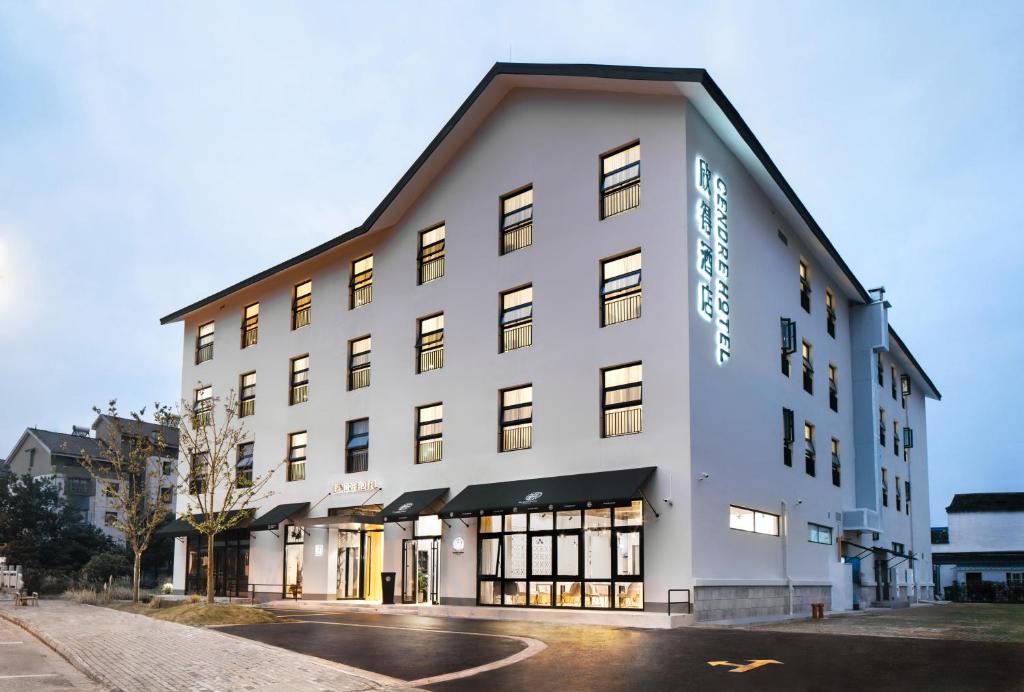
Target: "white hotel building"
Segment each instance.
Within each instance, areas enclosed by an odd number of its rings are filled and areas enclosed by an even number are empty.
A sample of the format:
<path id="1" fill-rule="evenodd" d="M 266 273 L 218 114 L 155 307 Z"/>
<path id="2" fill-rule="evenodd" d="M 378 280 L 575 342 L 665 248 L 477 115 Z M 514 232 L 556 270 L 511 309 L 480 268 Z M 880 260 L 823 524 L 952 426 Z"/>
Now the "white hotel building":
<path id="1" fill-rule="evenodd" d="M 932 597 L 925 400 L 940 394 L 888 322 L 888 302 L 860 284 L 720 89 L 703 70 L 574 65 L 496 64 L 362 226 L 162 318 L 183 323 L 182 396 L 190 401 L 240 390 L 250 445 L 238 450 L 239 474 L 260 473 L 287 460 L 268 485 L 275 492 L 246 527 L 224 535 L 215 557 L 217 591 L 381 601 L 381 571 L 398 573 L 395 602 L 461 606 L 665 610 L 669 601 L 691 600 L 699 620 L 807 612 L 812 601 L 837 610 L 860 604 Z M 202 588 L 204 548 L 178 524 L 174 586 L 178 592 Z"/>

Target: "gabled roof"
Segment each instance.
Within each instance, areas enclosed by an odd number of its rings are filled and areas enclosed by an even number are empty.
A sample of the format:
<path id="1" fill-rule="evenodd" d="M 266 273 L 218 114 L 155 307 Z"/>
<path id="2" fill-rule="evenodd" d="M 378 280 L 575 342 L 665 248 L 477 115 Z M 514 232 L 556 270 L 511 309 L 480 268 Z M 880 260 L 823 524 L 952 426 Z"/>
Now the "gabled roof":
<path id="1" fill-rule="evenodd" d="M 81 457 L 84 452 L 96 458 L 104 454 L 98 439 L 34 428 L 28 428 L 27 431 L 37 438 L 52 454 L 75 457 Z"/>
<path id="2" fill-rule="evenodd" d="M 179 441 L 179 428 L 172 426 L 167 426 L 145 421 L 137 421 L 133 418 L 127 418 L 105 414 L 99 414 L 91 429 L 96 430 L 101 420 L 111 423 L 116 422 L 123 434 L 132 434 L 139 432 L 148 437 L 152 436 L 157 430 L 161 431 L 164 437 L 164 444 L 171 448 L 177 448 Z"/>
<path id="3" fill-rule="evenodd" d="M 994 512 L 1024 512 L 1024 492 L 1000 492 L 992 493 L 955 494 L 951 503 L 946 509 L 947 513 Z"/>

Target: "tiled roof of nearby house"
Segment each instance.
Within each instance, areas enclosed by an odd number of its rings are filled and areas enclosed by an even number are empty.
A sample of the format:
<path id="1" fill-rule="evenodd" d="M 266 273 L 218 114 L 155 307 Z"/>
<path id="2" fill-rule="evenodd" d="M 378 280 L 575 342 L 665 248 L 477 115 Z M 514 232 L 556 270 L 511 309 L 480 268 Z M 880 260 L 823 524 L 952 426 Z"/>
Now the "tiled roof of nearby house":
<path id="1" fill-rule="evenodd" d="M 28 429 L 35 436 L 54 454 L 80 457 L 85 452 L 92 456 L 100 456 L 103 451 L 99 443 L 95 438 L 78 436 L 70 434 L 33 428 Z"/>
<path id="2" fill-rule="evenodd" d="M 1003 493 L 986 493 L 956 494 L 951 503 L 946 509 L 948 513 L 984 512 L 1024 512 L 1024 492 L 1005 492 Z"/>
<path id="3" fill-rule="evenodd" d="M 170 426 L 164 426 L 145 421 L 139 422 L 131 418 L 101 414 L 93 425 L 93 429 L 95 429 L 100 419 L 108 421 L 117 421 L 122 433 L 129 434 L 134 434 L 137 430 L 148 437 L 158 430 L 162 430 L 165 444 L 169 447 L 177 448 L 179 440 L 179 432 L 178 428 Z"/>

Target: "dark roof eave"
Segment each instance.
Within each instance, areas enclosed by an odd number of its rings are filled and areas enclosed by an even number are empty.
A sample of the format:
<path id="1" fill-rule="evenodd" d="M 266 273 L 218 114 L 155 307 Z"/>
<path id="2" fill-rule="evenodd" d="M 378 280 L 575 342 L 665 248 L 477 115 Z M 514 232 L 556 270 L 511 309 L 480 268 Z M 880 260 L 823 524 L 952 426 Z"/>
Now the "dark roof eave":
<path id="1" fill-rule="evenodd" d="M 936 400 L 942 400 L 942 395 L 926 372 L 891 325 L 887 328 L 891 338 L 895 340 L 897 344 L 906 355 L 908 359 L 924 380 L 934 394 Z"/>

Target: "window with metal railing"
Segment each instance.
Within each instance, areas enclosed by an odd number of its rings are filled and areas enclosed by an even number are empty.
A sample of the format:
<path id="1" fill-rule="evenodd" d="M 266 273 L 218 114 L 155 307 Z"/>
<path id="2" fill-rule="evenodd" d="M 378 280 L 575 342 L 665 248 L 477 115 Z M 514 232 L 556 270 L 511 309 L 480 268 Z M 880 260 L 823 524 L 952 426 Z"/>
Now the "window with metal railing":
<path id="1" fill-rule="evenodd" d="M 500 254 L 506 254 L 532 245 L 533 211 L 533 188 L 531 186 L 505 196 L 501 198 L 500 241 Z"/>
<path id="2" fill-rule="evenodd" d="M 805 452 L 805 472 L 811 476 L 816 476 L 816 452 L 814 438 L 814 434 L 815 430 L 813 425 L 805 421 L 804 428 Z"/>
<path id="3" fill-rule="evenodd" d="M 810 296 L 811 292 L 809 273 L 809 267 L 802 259 L 799 263 L 800 295 L 800 302 L 801 306 L 806 312 L 810 313 L 811 307 L 811 300 Z"/>
<path id="4" fill-rule="evenodd" d="M 416 463 L 429 463 L 442 460 L 443 452 L 443 403 L 430 404 L 416 408 L 417 421 L 416 436 Z"/>
<path id="5" fill-rule="evenodd" d="M 196 363 L 197 365 L 213 358 L 214 346 L 215 324 L 212 320 L 211 322 L 198 326 L 196 342 Z"/>
<path id="6" fill-rule="evenodd" d="M 833 364 L 829 364 L 828 367 L 829 391 L 829 405 L 832 411 L 838 412 L 838 395 L 837 368 Z"/>
<path id="7" fill-rule="evenodd" d="M 826 289 L 825 295 L 826 317 L 826 324 L 827 332 L 830 337 L 835 338 L 836 332 L 836 321 L 835 298 L 834 294 L 830 289 Z"/>
<path id="8" fill-rule="evenodd" d="M 641 315 L 641 299 L 642 295 L 641 272 L 642 259 L 640 250 L 602 261 L 601 302 L 602 306 L 601 327 L 639 318 Z"/>
<path id="9" fill-rule="evenodd" d="M 900 450 L 900 427 L 898 421 L 894 420 L 892 424 L 893 447 L 893 451 L 894 455 L 899 456 Z"/>
<path id="10" fill-rule="evenodd" d="M 443 313 L 418 319 L 416 348 L 417 352 L 417 373 L 421 373 L 442 368 L 443 364 L 444 344 L 444 317 Z"/>
<path id="11" fill-rule="evenodd" d="M 901 405 L 905 410 L 907 401 L 911 394 L 911 383 L 909 375 L 905 374 L 900 375 L 901 391 Z"/>
<path id="12" fill-rule="evenodd" d="M 902 493 L 901 480 L 900 476 L 895 476 L 895 508 L 897 512 L 902 512 L 902 499 L 903 501 Z"/>
<path id="13" fill-rule="evenodd" d="M 602 369 L 602 437 L 610 437 L 640 433 L 642 429 L 642 362 Z"/>
<path id="14" fill-rule="evenodd" d="M 290 433 L 288 437 L 288 443 L 289 447 L 287 469 L 287 481 L 299 481 L 304 480 L 306 476 L 305 471 L 307 440 L 307 431 L 299 431 L 301 432 Z"/>
<path id="15" fill-rule="evenodd" d="M 635 143 L 601 157 L 601 179 L 600 183 L 601 203 L 601 218 L 604 219 L 639 206 L 640 202 L 640 144 Z"/>
<path id="16" fill-rule="evenodd" d="M 188 490 L 189 494 L 193 495 L 197 495 L 205 493 L 209 482 L 210 469 L 209 452 L 200 452 L 192 455 L 189 463 Z"/>
<path id="17" fill-rule="evenodd" d="M 254 371 L 240 375 L 239 400 L 239 417 L 245 417 L 254 415 L 255 411 L 256 385 L 256 372 Z"/>
<path id="18" fill-rule="evenodd" d="M 880 408 L 879 411 L 879 438 L 880 446 L 884 448 L 887 444 L 886 435 L 886 422 L 884 409 Z"/>
<path id="19" fill-rule="evenodd" d="M 837 487 L 841 487 L 841 464 L 839 452 L 839 442 L 837 439 L 833 438 L 831 442 L 832 480 L 833 485 Z"/>
<path id="20" fill-rule="evenodd" d="M 290 362 L 290 384 L 289 405 L 294 405 L 306 402 L 309 397 L 308 389 L 309 381 L 309 356 L 307 354 L 298 357 L 292 358 Z"/>
<path id="21" fill-rule="evenodd" d="M 499 322 L 501 337 L 500 342 L 501 352 L 505 352 L 531 346 L 532 337 L 533 291 L 531 284 L 523 287 L 504 292 L 500 295 L 501 311 Z"/>
<path id="22" fill-rule="evenodd" d="M 311 301 L 312 281 L 306 281 L 297 285 L 293 289 L 292 312 L 292 329 L 295 330 L 310 324 L 311 318 Z"/>
<path id="23" fill-rule="evenodd" d="M 368 471 L 368 457 L 369 441 L 368 418 L 347 421 L 347 434 L 345 468 L 345 473 L 353 473 Z"/>
<path id="24" fill-rule="evenodd" d="M 253 475 L 253 464 L 254 442 L 249 441 L 238 444 L 236 458 L 235 483 L 237 487 L 246 487 L 252 485 Z"/>
<path id="25" fill-rule="evenodd" d="M 351 340 L 349 344 L 349 359 L 348 390 L 354 390 L 370 386 L 371 375 L 371 335 L 366 336 Z"/>
<path id="26" fill-rule="evenodd" d="M 888 506 L 888 484 L 887 471 L 884 467 L 881 470 L 881 482 L 882 504 L 884 506 Z"/>
<path id="27" fill-rule="evenodd" d="M 241 348 L 244 349 L 256 345 L 258 340 L 259 303 L 255 303 L 244 308 L 242 317 L 241 334 Z"/>
<path id="28" fill-rule="evenodd" d="M 803 388 L 806 392 L 813 395 L 813 380 L 814 372 L 812 358 L 812 347 L 807 341 L 802 341 L 802 360 Z"/>
<path id="29" fill-rule="evenodd" d="M 349 309 L 355 309 L 372 302 L 373 272 L 373 254 L 352 262 L 351 269 Z"/>
<path id="30" fill-rule="evenodd" d="M 795 432 L 794 413 L 791 409 L 783 408 L 783 457 L 784 465 L 792 468 L 793 462 L 793 445 L 795 441 Z"/>
<path id="31" fill-rule="evenodd" d="M 499 452 L 505 452 L 532 448 L 532 384 L 506 389 L 500 392 L 501 409 L 499 423 Z"/>
<path id="32" fill-rule="evenodd" d="M 445 266 L 445 237 L 446 233 L 445 224 L 434 227 L 420 232 L 419 237 L 418 266 L 418 284 L 424 284 L 444 276 Z"/>
<path id="33" fill-rule="evenodd" d="M 194 403 L 195 425 L 199 427 L 212 425 L 213 421 L 214 408 L 213 391 L 212 386 L 203 386 L 195 390 Z"/>

